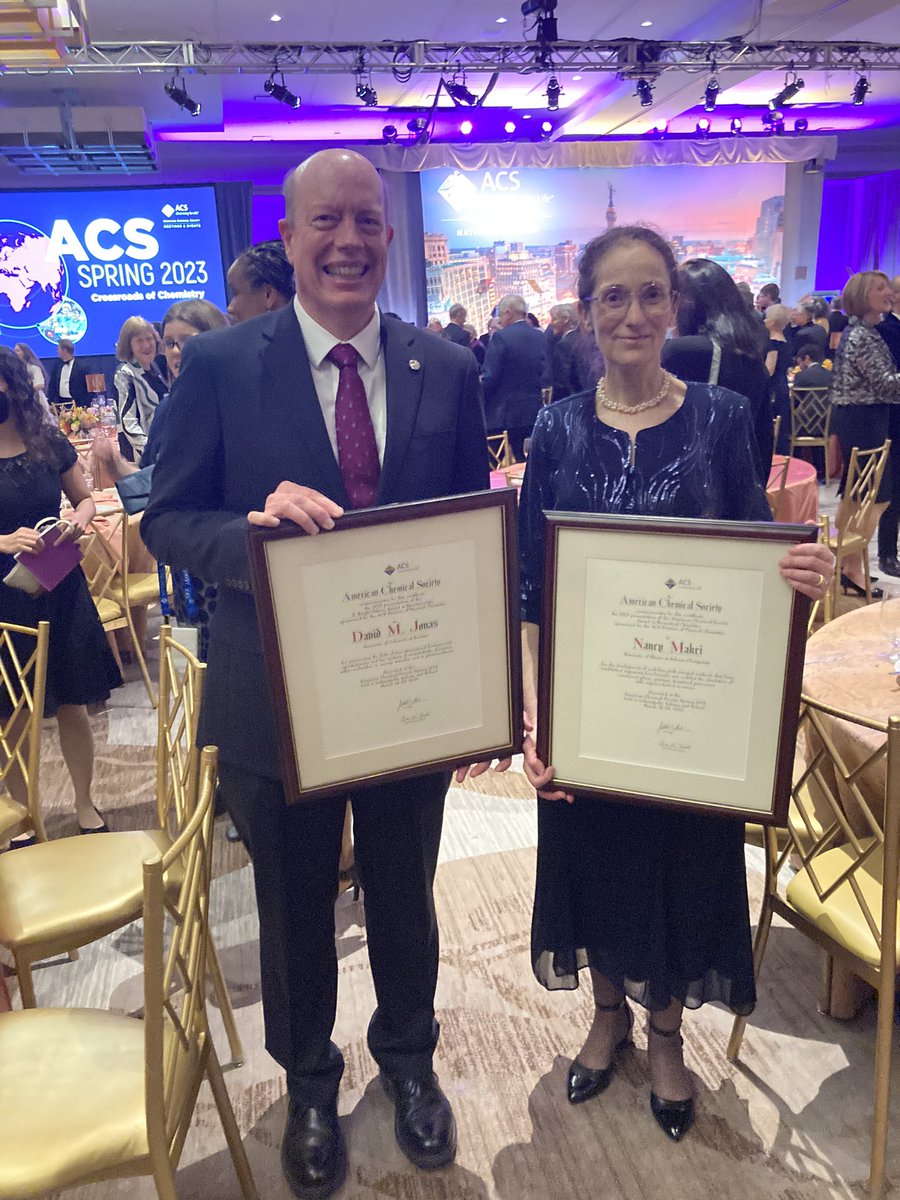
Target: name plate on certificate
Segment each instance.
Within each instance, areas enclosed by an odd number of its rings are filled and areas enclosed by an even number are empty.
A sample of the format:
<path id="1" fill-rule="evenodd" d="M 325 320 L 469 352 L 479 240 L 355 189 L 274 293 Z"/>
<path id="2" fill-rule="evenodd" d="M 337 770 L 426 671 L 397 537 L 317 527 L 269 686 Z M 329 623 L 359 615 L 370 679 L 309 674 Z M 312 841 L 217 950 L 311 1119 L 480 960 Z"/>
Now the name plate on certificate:
<path id="1" fill-rule="evenodd" d="M 765 824 L 784 824 L 789 801 L 810 601 L 788 586 L 777 566 L 789 545 L 816 540 L 815 527 L 555 513 L 546 513 L 545 587 L 539 658 L 538 756 L 555 767 L 555 786 L 582 794 L 730 815 Z"/>
<path id="2" fill-rule="evenodd" d="M 273 693 L 285 790 L 290 800 L 309 800 L 511 754 L 521 747 L 522 693 L 517 589 L 516 496 L 512 488 L 436 500 L 347 512 L 332 529 L 309 537 L 293 524 L 273 530 L 255 529 L 249 533 L 250 557 L 264 652 Z"/>

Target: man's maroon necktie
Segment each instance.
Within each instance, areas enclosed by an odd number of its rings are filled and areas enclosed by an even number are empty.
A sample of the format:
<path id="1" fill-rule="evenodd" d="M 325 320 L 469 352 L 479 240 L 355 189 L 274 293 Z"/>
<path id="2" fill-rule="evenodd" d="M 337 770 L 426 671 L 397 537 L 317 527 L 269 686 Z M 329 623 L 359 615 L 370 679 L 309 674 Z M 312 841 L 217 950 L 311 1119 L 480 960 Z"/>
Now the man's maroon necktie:
<path id="1" fill-rule="evenodd" d="M 338 459 L 346 491 L 352 508 L 362 508 L 374 504 L 379 480 L 380 468 L 377 445 L 364 385 L 357 368 L 359 355 L 351 344 L 336 344 L 327 356 L 339 369 L 339 379 L 336 397 L 335 419 Z"/>

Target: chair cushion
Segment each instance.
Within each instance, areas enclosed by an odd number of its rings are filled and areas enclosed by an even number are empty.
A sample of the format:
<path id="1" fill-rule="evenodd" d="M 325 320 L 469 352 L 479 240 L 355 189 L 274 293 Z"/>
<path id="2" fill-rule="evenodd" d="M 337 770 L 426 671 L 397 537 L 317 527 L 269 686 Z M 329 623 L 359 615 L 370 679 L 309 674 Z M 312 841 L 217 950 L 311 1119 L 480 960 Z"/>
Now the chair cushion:
<path id="1" fill-rule="evenodd" d="M 786 898 L 788 903 L 839 945 L 877 969 L 880 964 L 880 952 L 859 905 L 848 882 L 844 882 L 824 902 L 820 899 L 805 869 L 798 872 L 787 887 Z M 883 857 L 879 849 L 854 876 L 872 912 L 879 924 L 881 911 Z M 851 864 L 854 855 L 844 846 L 839 846 L 816 857 L 815 868 L 820 885 L 829 885 Z M 900 923 L 898 923 L 898 959 L 900 959 Z M 872 845 L 874 838 L 861 841 L 864 846 Z"/>
<path id="2" fill-rule="evenodd" d="M 30 827 L 30 821 L 27 809 L 12 799 L 7 793 L 0 794 L 0 839 L 16 835 L 24 829 Z"/>
<path id="3" fill-rule="evenodd" d="M 140 607 L 160 602 L 159 580 L 157 572 L 146 574 L 128 574 L 128 593 L 129 605 L 133 607 Z M 110 588 L 111 595 L 121 603 L 124 599 L 123 589 L 120 581 L 114 581 Z"/>
<path id="4" fill-rule="evenodd" d="M 112 833 L 59 839 L 0 856 L 0 942 L 13 949 L 46 947 L 48 953 L 85 944 L 139 917 L 143 901 L 143 862 L 164 853 L 172 842 L 167 834 L 159 830 Z M 176 873 L 174 864 L 169 883 L 177 887 Z"/>
<path id="5" fill-rule="evenodd" d="M 107 624 L 113 621 L 124 620 L 121 606 L 113 600 L 106 598 L 96 598 L 95 596 L 94 600 L 98 613 L 101 624 Z"/>
<path id="6" fill-rule="evenodd" d="M 0 1014 L 0 1194 L 6 1200 L 24 1200 L 71 1184 L 101 1171 L 148 1155 L 144 1090 L 144 1022 L 125 1016 L 93 1010 L 35 1009 Z"/>

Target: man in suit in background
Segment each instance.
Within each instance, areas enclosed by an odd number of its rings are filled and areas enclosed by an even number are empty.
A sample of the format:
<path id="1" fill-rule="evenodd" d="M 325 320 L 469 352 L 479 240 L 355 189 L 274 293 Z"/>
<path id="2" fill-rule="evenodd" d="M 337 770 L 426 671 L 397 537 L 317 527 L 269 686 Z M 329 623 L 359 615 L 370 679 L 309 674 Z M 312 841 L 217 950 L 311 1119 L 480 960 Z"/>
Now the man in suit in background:
<path id="1" fill-rule="evenodd" d="M 174 393 L 166 450 L 158 464 L 141 532 L 158 559 L 218 583 L 199 741 L 219 745 L 222 795 L 252 857 L 260 921 L 260 954 L 267 1049 L 286 1070 L 290 1109 L 282 1147 L 282 1166 L 296 1196 L 323 1197 L 340 1188 L 346 1173 L 346 1153 L 337 1115 L 337 1097 L 344 1059 L 331 1038 L 338 991 L 333 907 L 346 795 L 293 805 L 281 782 L 272 707 L 249 578 L 247 528 L 294 522 L 312 535 L 332 528 L 346 508 L 414 501 L 483 489 L 488 483 L 482 404 L 475 359 L 469 351 L 380 313 L 376 306 L 392 237 L 381 180 L 371 164 L 354 152 L 332 148 L 313 155 L 287 177 L 281 234 L 295 273 L 296 297 L 286 308 L 188 341 Z M 367 1040 L 395 1109 L 395 1134 L 403 1152 L 420 1168 L 442 1166 L 456 1155 L 454 1115 L 431 1069 L 439 1029 L 433 1015 L 439 941 L 432 896 L 448 772 L 352 792 L 356 857 L 366 891 L 366 932 L 377 1001 Z"/>
<path id="2" fill-rule="evenodd" d="M 462 304 L 456 303 L 451 306 L 448 313 L 448 323 L 443 330 L 443 336 L 458 345 L 470 348 L 470 338 L 463 328 L 467 314 L 467 310 Z"/>
<path id="3" fill-rule="evenodd" d="M 57 347 L 58 360 L 53 365 L 48 384 L 47 393 L 48 400 L 51 404 L 70 403 L 83 407 L 89 402 L 86 378 L 86 368 L 76 360 L 74 343 L 68 339 L 61 339 Z"/>
<path id="4" fill-rule="evenodd" d="M 548 336 L 549 361 L 543 385 L 553 387 L 552 400 L 558 401 L 581 390 L 579 379 L 579 367 L 576 350 L 579 326 L 577 306 L 573 303 L 562 303 L 551 308 L 551 324 L 546 334 L 554 334 L 552 342 Z"/>
<path id="5" fill-rule="evenodd" d="M 485 400 L 485 415 L 489 435 L 508 431 L 511 449 L 516 459 L 522 461 L 524 439 L 530 436 L 541 404 L 541 386 L 547 367 L 547 336 L 527 320 L 527 307 L 522 296 L 511 294 L 503 297 L 498 304 L 497 316 L 499 328 L 492 336 L 486 350 L 482 382 Z"/>
<path id="6" fill-rule="evenodd" d="M 795 356 L 795 364 L 799 369 L 793 380 L 794 389 L 815 388 L 830 388 L 833 377 L 832 372 L 822 365 L 825 355 L 824 351 L 817 342 L 807 342 L 798 346 Z"/>

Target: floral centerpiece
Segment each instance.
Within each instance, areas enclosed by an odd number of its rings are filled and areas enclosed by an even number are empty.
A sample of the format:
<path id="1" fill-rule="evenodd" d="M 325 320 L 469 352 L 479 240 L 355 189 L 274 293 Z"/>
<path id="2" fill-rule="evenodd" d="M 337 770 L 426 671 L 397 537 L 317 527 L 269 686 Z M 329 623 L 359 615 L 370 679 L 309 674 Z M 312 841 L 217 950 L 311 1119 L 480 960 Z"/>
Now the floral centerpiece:
<path id="1" fill-rule="evenodd" d="M 85 407 L 73 406 L 59 416 L 59 428 L 66 436 L 75 435 L 88 431 L 99 423 L 100 417 L 91 407 Z"/>

